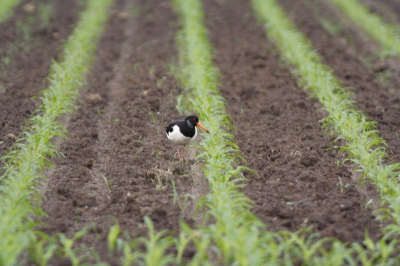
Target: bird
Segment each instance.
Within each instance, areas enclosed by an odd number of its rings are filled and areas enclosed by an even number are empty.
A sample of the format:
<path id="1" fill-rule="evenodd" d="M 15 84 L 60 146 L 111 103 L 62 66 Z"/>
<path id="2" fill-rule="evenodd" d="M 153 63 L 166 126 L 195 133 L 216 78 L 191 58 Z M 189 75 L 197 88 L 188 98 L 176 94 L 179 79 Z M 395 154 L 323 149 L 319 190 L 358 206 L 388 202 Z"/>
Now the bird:
<path id="1" fill-rule="evenodd" d="M 177 146 L 177 150 L 179 161 L 185 159 L 184 154 L 184 148 L 181 156 L 179 149 L 179 144 L 184 146 L 190 143 L 196 139 L 197 135 L 197 126 L 205 131 L 210 134 L 210 132 L 202 126 L 199 122 L 199 118 L 195 115 L 190 115 L 185 118 L 185 120 L 176 121 L 172 123 L 166 127 L 166 134 L 168 138 L 173 144 Z"/>

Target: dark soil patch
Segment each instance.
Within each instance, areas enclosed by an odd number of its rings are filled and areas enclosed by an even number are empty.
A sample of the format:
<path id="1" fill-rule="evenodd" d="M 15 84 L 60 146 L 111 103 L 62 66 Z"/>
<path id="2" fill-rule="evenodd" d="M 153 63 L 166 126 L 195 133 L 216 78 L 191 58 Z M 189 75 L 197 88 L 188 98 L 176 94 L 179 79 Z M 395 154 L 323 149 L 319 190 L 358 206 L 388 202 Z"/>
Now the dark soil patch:
<path id="1" fill-rule="evenodd" d="M 37 108 L 38 102 L 32 99 L 39 91 L 45 89 L 46 85 L 43 81 L 49 73 L 50 69 L 51 59 L 57 57 L 61 49 L 56 49 L 61 45 L 61 41 L 68 36 L 76 19 L 79 9 L 74 1 L 56 0 L 58 1 L 42 1 L 42 4 L 51 4 L 52 8 L 50 15 L 50 24 L 45 26 L 41 24 L 37 9 L 32 13 L 27 13 L 24 9 L 25 1 L 17 8 L 14 16 L 8 21 L 0 26 L 0 70 L 1 68 L 0 78 L 0 156 L 4 155 L 9 149 L 21 132 L 23 127 L 22 125 L 23 121 L 30 117 L 33 111 Z M 22 22 L 26 23 L 30 20 L 32 24 L 21 26 Z M 27 27 L 24 35 L 21 27 Z M 30 38 L 25 38 L 28 34 Z"/>
<path id="2" fill-rule="evenodd" d="M 216 48 L 216 63 L 222 73 L 222 92 L 228 101 L 228 110 L 235 120 L 237 135 L 236 142 L 239 146 L 248 166 L 259 174 L 260 178 L 246 172 L 250 184 L 242 191 L 255 202 L 253 211 L 266 223 L 271 231 L 284 230 L 294 231 L 311 226 L 315 232 L 320 232 L 323 237 L 335 237 L 343 241 L 363 241 L 365 228 L 369 228 L 370 235 L 376 240 L 382 235 L 379 230 L 381 225 L 368 210 L 363 209 L 369 198 L 354 187 L 356 182 L 347 166 L 337 166 L 335 162 L 342 159 L 335 150 L 327 151 L 332 145 L 332 139 L 325 137 L 318 122 L 323 113 L 317 110 L 321 107 L 317 101 L 310 99 L 303 89 L 298 87 L 287 66 L 283 65 L 272 44 L 265 35 L 261 26 L 257 24 L 251 12 L 248 1 L 236 0 L 220 6 L 214 1 L 207 1 L 207 24 L 211 32 L 213 46 Z M 339 178 L 347 186 L 341 188 Z M 293 13 L 301 13 L 302 10 L 294 10 Z M 291 6 L 297 7 L 291 0 Z M 326 46 L 322 51 L 330 49 Z"/>

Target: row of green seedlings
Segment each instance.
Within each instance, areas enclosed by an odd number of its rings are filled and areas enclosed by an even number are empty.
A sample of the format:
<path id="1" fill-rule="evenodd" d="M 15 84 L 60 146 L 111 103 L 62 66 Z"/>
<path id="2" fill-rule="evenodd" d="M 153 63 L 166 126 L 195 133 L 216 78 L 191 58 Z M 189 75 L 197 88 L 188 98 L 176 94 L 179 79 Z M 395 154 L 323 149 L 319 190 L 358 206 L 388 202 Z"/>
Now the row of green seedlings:
<path id="1" fill-rule="evenodd" d="M 21 254 L 29 248 L 32 252 L 32 256 L 39 265 L 46 265 L 48 261 L 58 249 L 55 243 L 49 245 L 49 238 L 42 233 L 35 233 L 33 229 L 39 224 L 41 219 L 45 214 L 39 205 L 41 198 L 39 191 L 40 182 L 45 179 L 43 172 L 46 167 L 51 167 L 50 158 L 59 155 L 54 140 L 58 137 L 62 139 L 67 135 L 64 125 L 56 119 L 62 115 L 71 113 L 77 108 L 75 102 L 79 94 L 79 90 L 85 83 L 85 75 L 88 71 L 96 46 L 95 44 L 102 32 L 103 26 L 107 20 L 108 14 L 112 1 L 108 0 L 89 0 L 86 8 L 80 15 L 79 23 L 64 45 L 63 60 L 58 63 L 54 61 L 51 67 L 51 73 L 48 78 L 50 87 L 41 92 L 40 98 L 42 102 L 41 106 L 34 111 L 34 116 L 26 121 L 23 134 L 16 142 L 11 150 L 1 160 L 5 162 L 4 173 L 1 177 L 0 218 L 0 265 L 15 265 L 21 258 Z M 74 241 L 60 235 L 59 239 L 64 245 L 64 249 L 67 253 L 71 251 L 70 243 Z"/>
<path id="2" fill-rule="evenodd" d="M 311 92 L 322 104 L 329 115 L 321 121 L 324 127 L 330 132 L 334 132 L 338 135 L 337 140 L 343 139 L 346 143 L 340 148 L 340 152 L 347 152 L 348 156 L 347 160 L 354 162 L 357 166 L 356 171 L 361 172 L 361 183 L 371 181 L 376 184 L 381 197 L 380 201 L 382 208 L 378 211 L 385 214 L 379 215 L 377 219 L 389 219 L 392 223 L 384 229 L 385 235 L 379 242 L 373 243 L 367 235 L 364 242 L 366 250 L 355 242 L 339 253 L 335 248 L 329 252 L 323 249 L 319 250 L 316 255 L 325 255 L 324 259 L 335 259 L 337 265 L 362 263 L 363 265 L 380 264 L 398 263 L 399 258 L 391 257 L 399 248 L 399 242 L 395 239 L 400 233 L 400 189 L 398 185 L 400 163 L 385 165 L 384 163 L 388 156 L 385 152 L 385 140 L 379 137 L 375 126 L 376 122 L 370 120 L 354 107 L 355 103 L 352 99 L 352 93 L 343 89 L 340 82 L 334 75 L 328 66 L 322 64 L 320 56 L 313 50 L 312 46 L 305 36 L 296 28 L 275 0 L 253 0 L 253 6 L 260 19 L 265 25 L 267 33 L 276 44 L 284 59 L 297 68 L 293 73 L 300 77 L 299 84 Z M 306 265 L 320 263 L 320 258 L 313 257 Z M 357 254 L 356 258 L 352 259 L 352 254 Z"/>
<path id="3" fill-rule="evenodd" d="M 123 241 L 116 236 L 121 232 L 116 224 L 111 231 L 118 233 L 109 235 L 109 246 L 112 250 L 116 249 L 124 253 L 121 259 L 121 265 L 131 265 L 130 263 L 153 265 L 187 264 L 192 265 L 227 265 L 235 263 L 242 265 L 262 265 L 270 251 L 262 247 L 262 232 L 265 226 L 261 221 L 250 212 L 251 200 L 238 190 L 243 187 L 244 178 L 241 172 L 246 169 L 251 170 L 242 166 L 235 167 L 239 158 L 239 150 L 233 139 L 233 135 L 229 133 L 233 128 L 229 118 L 225 111 L 225 100 L 218 91 L 218 84 L 219 71 L 213 66 L 212 48 L 207 37 L 207 31 L 203 24 L 204 17 L 201 0 L 173 0 L 174 7 L 179 15 L 182 28 L 177 37 L 182 65 L 180 67 L 181 71 L 178 75 L 184 87 L 188 88 L 185 94 L 178 99 L 178 109 L 186 109 L 199 115 L 204 125 L 210 130 L 211 134 L 204 137 L 199 144 L 200 148 L 196 160 L 198 164 L 203 164 L 202 169 L 210 187 L 210 193 L 206 195 L 198 202 L 197 209 L 204 210 L 202 224 L 192 228 L 182 221 L 180 225 L 181 231 L 177 238 L 166 236 L 167 232 L 163 231 L 155 234 L 151 221 L 146 218 L 146 223 L 150 230 L 148 239 Z M 183 256 L 184 252 L 189 244 L 195 247 L 196 253 L 188 262 Z M 167 249 L 175 247 L 176 255 L 166 254 Z M 145 253 L 137 249 L 138 245 L 145 245 Z"/>
<path id="4" fill-rule="evenodd" d="M 5 21 L 6 20 L 12 15 L 14 8 L 18 5 L 21 0 L 3 0 L 2 2 L 1 0 L 0 17 L 0 23 Z"/>
<path id="5" fill-rule="evenodd" d="M 359 243 L 344 244 L 334 239 L 315 240 L 316 235 L 311 235 L 311 228 L 293 233 L 288 232 L 268 233 L 266 226 L 250 212 L 251 201 L 237 190 L 243 186 L 237 183 L 246 180 L 239 174 L 243 167 L 234 168 L 238 155 L 238 148 L 234 143 L 231 135 L 225 129 L 231 130 L 231 124 L 225 112 L 225 102 L 218 92 L 218 71 L 212 64 L 212 48 L 207 38 L 207 31 L 203 25 L 203 13 L 200 0 L 175 0 L 174 5 L 180 17 L 183 28 L 178 37 L 183 65 L 180 77 L 184 86 L 190 89 L 178 102 L 183 101 L 186 108 L 199 114 L 207 127 L 213 133 L 207 136 L 200 142 L 201 151 L 197 158 L 198 163 L 204 163 L 204 173 L 210 185 L 211 192 L 200 201 L 197 207 L 205 210 L 204 224 L 193 229 L 181 221 L 181 232 L 178 238 L 166 236 L 167 232 L 163 231 L 156 234 L 150 220 L 146 218 L 146 223 L 149 228 L 149 237 L 126 241 L 119 239 L 120 230 L 117 224 L 110 231 L 108 239 L 111 254 L 116 249 L 123 253 L 121 265 L 130 265 L 134 263 L 142 263 L 148 265 L 188 264 L 193 265 L 237 264 L 242 265 L 293 265 L 300 262 L 306 265 L 357 265 L 361 263 L 365 265 L 395 262 L 390 256 L 397 249 L 397 241 L 386 242 L 390 237 L 389 233 L 376 244 L 366 234 L 364 244 L 366 248 Z M 284 31 L 284 36 L 295 33 L 295 28 L 285 16 L 282 10 L 278 8 L 275 2 L 254 1 L 255 9 L 264 14 L 266 8 L 275 15 L 275 22 L 280 21 L 281 25 L 275 31 Z M 334 86 L 337 95 L 329 98 L 334 103 L 345 101 L 342 107 L 349 108 L 348 94 Z M 295 34 L 296 40 L 292 39 L 290 43 L 299 44 L 301 49 L 297 51 L 306 56 L 311 49 L 308 45 L 302 47 L 306 41 L 304 37 Z M 196 253 L 190 261 L 184 261 L 183 253 L 189 243 L 193 243 L 196 248 Z M 321 66 L 318 55 L 314 54 L 311 67 L 330 73 L 325 66 Z M 328 82 L 322 74 L 323 85 L 332 88 L 331 81 L 336 85 L 334 77 L 329 76 Z M 175 245 L 176 255 L 166 254 L 166 250 Z M 139 245 L 144 245 L 146 252 L 138 251 Z M 329 250 L 324 247 L 327 241 L 331 244 Z M 310 60 L 303 62 L 310 65 Z M 331 124 L 327 118 L 326 123 Z"/>
<path id="6" fill-rule="evenodd" d="M 272 233 L 267 231 L 265 225 L 249 211 L 252 202 L 237 190 L 242 186 L 236 183 L 245 180 L 240 174 L 241 167 L 235 168 L 238 149 L 232 140 L 232 135 L 222 128 L 231 129 L 231 125 L 225 111 L 225 102 L 218 92 L 218 70 L 212 66 L 212 49 L 207 39 L 207 31 L 202 24 L 204 15 L 199 1 L 195 0 L 188 1 L 174 0 L 175 7 L 180 15 L 183 27 L 179 37 L 181 56 L 183 63 L 181 78 L 184 85 L 192 90 L 179 99 L 185 99 L 187 108 L 201 115 L 203 122 L 214 133 L 204 138 L 200 144 L 202 148 L 197 160 L 204 163 L 204 173 L 210 185 L 211 193 L 205 196 L 199 203 L 198 208 L 206 207 L 204 224 L 194 229 L 182 222 L 181 227 L 182 231 L 177 239 L 166 235 L 166 230 L 156 234 L 150 219 L 144 219 L 150 231 L 148 238 L 122 240 L 118 237 L 121 233 L 117 223 L 110 231 L 108 238 L 110 253 L 117 249 L 124 254 L 120 259 L 122 265 L 141 263 L 148 265 L 162 265 L 188 263 L 183 261 L 183 253 L 188 244 L 192 242 L 195 246 L 197 252 L 189 264 L 194 265 L 232 264 L 271 265 L 282 264 L 291 265 L 301 262 L 306 265 L 359 265 L 394 264 L 399 261 L 390 256 L 398 250 L 398 241 L 391 239 L 395 232 L 388 227 L 386 235 L 376 244 L 366 234 L 364 246 L 359 243 L 344 244 L 334 239 L 315 240 L 316 235 L 310 235 L 311 228 L 293 233 L 287 232 Z M 340 84 L 327 67 L 321 64 L 319 56 L 313 52 L 306 38 L 300 34 L 274 1 L 255 1 L 254 6 L 262 19 L 268 22 L 268 32 L 277 43 L 289 43 L 281 46 L 284 57 L 299 69 L 295 72 L 303 77 L 302 82 L 312 88 L 316 97 L 326 104 L 326 110 L 331 114 L 324 121 L 326 127 L 332 128 L 348 143 L 340 150 L 349 152 L 351 160 L 359 164 L 366 177 L 371 178 L 370 162 L 379 162 L 374 165 L 382 165 L 384 151 L 380 145 L 385 142 L 377 137 L 373 122 L 369 121 L 357 110 L 353 108 L 349 93 L 340 88 Z M 164 254 L 172 246 L 176 246 L 176 256 Z M 145 247 L 145 252 L 138 251 L 141 244 Z M 330 250 L 324 247 L 327 241 L 330 245 Z M 394 165 L 388 166 L 381 169 L 393 169 Z"/>
<path id="7" fill-rule="evenodd" d="M 266 225 L 250 212 L 252 202 L 244 195 L 238 191 L 246 180 L 240 173 L 245 167 L 234 168 L 237 162 L 238 148 L 233 141 L 232 136 L 227 130 L 233 130 L 225 111 L 225 101 L 218 92 L 218 71 L 212 64 L 212 48 L 207 38 L 207 31 L 203 24 L 203 12 L 200 0 L 174 0 L 174 5 L 179 15 L 183 29 L 177 37 L 180 45 L 181 73 L 180 77 L 184 86 L 189 89 L 178 101 L 188 109 L 199 114 L 204 124 L 212 133 L 200 141 L 201 151 L 196 159 L 198 163 L 204 164 L 203 169 L 210 186 L 210 193 L 203 197 L 196 208 L 204 210 L 204 223 L 192 229 L 185 222 L 180 222 L 181 230 L 179 237 L 164 236 L 168 233 L 163 231 L 156 234 L 150 220 L 146 218 L 146 223 L 150 230 L 148 238 L 124 241 L 118 237 L 120 233 L 119 225 L 115 225 L 110 231 L 108 240 L 111 254 L 115 249 L 124 254 L 120 257 L 121 265 L 130 265 L 134 263 L 150 265 L 186 264 L 191 265 L 293 265 L 302 261 L 305 265 L 341 264 L 336 262 L 344 261 L 354 265 L 360 262 L 368 262 L 370 253 L 364 251 L 364 247 L 358 243 L 352 244 L 352 252 L 348 252 L 347 246 L 334 239 L 326 239 L 314 242 L 316 235 L 311 235 L 311 228 L 293 233 L 285 232 L 272 233 L 268 231 Z M 188 261 L 182 256 L 190 242 L 196 249 L 195 255 Z M 371 250 L 375 249 L 375 245 L 366 235 L 366 242 Z M 165 254 L 173 245 L 177 255 Z M 324 244 L 329 241 L 331 245 L 330 252 L 324 248 Z M 354 260 L 353 256 L 356 251 L 363 255 Z M 144 245 L 145 253 L 138 250 L 139 245 Z M 385 245 L 384 239 L 381 245 Z"/>
<path id="8" fill-rule="evenodd" d="M 336 6 L 344 13 L 353 20 L 353 22 L 369 35 L 382 46 L 382 50 L 381 55 L 386 56 L 393 55 L 400 56 L 400 36 L 398 26 L 392 25 L 384 22 L 380 16 L 376 14 L 370 12 L 367 6 L 361 4 L 356 0 L 330 0 Z"/>

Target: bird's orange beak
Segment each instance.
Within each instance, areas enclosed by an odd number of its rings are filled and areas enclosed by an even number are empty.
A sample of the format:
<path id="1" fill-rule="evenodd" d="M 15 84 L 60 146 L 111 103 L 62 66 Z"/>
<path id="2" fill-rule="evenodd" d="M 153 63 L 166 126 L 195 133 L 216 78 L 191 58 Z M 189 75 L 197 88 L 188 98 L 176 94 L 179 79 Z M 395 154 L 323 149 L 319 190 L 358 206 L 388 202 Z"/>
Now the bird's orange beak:
<path id="1" fill-rule="evenodd" d="M 206 129 L 199 123 L 197 123 L 197 127 L 198 126 L 208 133 L 210 134 L 210 132 Z"/>

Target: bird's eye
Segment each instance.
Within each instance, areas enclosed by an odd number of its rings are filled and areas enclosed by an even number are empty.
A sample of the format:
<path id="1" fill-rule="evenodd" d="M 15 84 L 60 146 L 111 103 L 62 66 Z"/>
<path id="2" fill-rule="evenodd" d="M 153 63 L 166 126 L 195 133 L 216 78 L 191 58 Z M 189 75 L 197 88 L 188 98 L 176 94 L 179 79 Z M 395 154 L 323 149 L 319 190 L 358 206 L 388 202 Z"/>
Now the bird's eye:
<path id="1" fill-rule="evenodd" d="M 194 121 L 197 119 L 193 118 L 193 122 Z"/>

